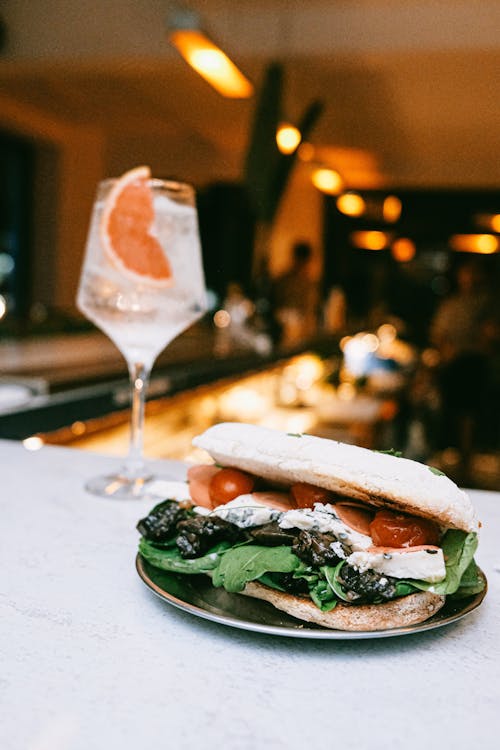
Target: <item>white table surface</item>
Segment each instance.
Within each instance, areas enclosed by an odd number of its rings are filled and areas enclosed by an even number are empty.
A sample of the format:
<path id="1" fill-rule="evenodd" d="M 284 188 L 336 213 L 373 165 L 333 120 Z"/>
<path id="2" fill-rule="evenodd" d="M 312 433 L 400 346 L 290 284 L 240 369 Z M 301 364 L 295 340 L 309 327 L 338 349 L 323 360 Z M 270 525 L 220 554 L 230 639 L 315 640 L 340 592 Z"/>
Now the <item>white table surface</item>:
<path id="1" fill-rule="evenodd" d="M 69 449 L 48 447 L 31 453 L 17 443 L 0 441 L 1 492 L 0 501 L 0 655 L 0 747 L 4 750 L 134 750 L 145 748 L 252 750 L 256 748 L 328 748 L 380 750 L 429 748 L 497 750 L 500 742 L 500 493 L 471 492 L 484 523 L 477 559 L 489 579 L 489 593 L 481 608 L 460 622 L 418 635 L 374 640 L 316 641 L 268 636 L 235 629 L 202 620 L 174 608 L 150 594 L 135 572 L 134 561 L 138 536 L 134 524 L 151 506 L 104 500 L 87 495 L 82 488 L 85 478 L 114 467 L 117 460 Z M 163 468 L 180 479 L 183 466 L 163 463 Z"/>

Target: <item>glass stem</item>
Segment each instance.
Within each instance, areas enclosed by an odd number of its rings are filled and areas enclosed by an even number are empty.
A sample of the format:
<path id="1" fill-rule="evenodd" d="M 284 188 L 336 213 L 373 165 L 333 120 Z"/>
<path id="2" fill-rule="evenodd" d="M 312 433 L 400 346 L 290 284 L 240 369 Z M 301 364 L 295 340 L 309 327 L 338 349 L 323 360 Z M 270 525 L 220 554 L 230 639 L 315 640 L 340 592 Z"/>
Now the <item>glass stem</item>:
<path id="1" fill-rule="evenodd" d="M 143 455 L 143 441 L 144 421 L 145 399 L 151 367 L 141 363 L 132 363 L 128 363 L 131 386 L 131 422 L 130 443 L 128 456 L 124 470 L 128 478 L 146 478 L 145 465 Z"/>

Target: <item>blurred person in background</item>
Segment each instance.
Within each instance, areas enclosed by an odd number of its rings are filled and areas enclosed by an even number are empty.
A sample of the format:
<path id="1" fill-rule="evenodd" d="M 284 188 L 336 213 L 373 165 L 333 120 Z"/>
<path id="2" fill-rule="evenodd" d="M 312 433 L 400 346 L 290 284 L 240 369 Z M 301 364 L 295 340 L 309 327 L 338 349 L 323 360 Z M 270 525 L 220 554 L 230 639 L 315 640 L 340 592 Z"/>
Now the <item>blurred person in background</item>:
<path id="1" fill-rule="evenodd" d="M 272 287 L 272 296 L 274 313 L 282 332 L 280 344 L 286 347 L 295 345 L 306 339 L 311 337 L 317 332 L 320 298 L 319 285 L 313 274 L 312 261 L 312 250 L 310 244 L 306 242 L 296 242 L 292 249 L 292 264 L 286 272 L 276 278 Z"/>
<path id="2" fill-rule="evenodd" d="M 442 416 L 442 446 L 458 448 L 461 460 L 460 479 L 465 482 L 470 477 L 470 464 L 474 446 L 477 446 L 479 421 L 484 409 L 485 390 L 488 382 L 488 358 L 490 346 L 490 332 L 495 309 L 494 301 L 488 288 L 484 271 L 476 261 L 467 261 L 458 268 L 456 278 L 456 291 L 443 301 L 437 310 L 430 327 L 430 341 L 439 351 L 440 359 L 438 379 Z"/>

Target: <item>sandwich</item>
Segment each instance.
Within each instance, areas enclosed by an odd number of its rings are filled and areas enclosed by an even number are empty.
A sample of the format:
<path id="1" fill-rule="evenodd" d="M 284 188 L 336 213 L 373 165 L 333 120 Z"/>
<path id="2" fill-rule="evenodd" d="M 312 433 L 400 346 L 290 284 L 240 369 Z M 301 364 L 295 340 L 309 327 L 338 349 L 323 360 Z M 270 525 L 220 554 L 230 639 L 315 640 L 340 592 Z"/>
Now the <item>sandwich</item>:
<path id="1" fill-rule="evenodd" d="M 486 583 L 474 560 L 479 524 L 469 497 L 439 470 L 389 452 L 380 452 L 304 434 L 289 434 L 249 424 L 223 423 L 213 426 L 193 440 L 194 445 L 205 450 L 213 462 L 189 468 L 187 484 L 176 484 L 167 497 L 136 525 L 142 536 L 138 551 L 152 566 L 183 575 L 209 574 L 213 585 L 229 592 L 264 600 L 295 618 L 328 628 L 349 631 L 370 631 L 399 628 L 421 623 L 440 611 L 448 597 L 464 597 L 479 593 Z"/>

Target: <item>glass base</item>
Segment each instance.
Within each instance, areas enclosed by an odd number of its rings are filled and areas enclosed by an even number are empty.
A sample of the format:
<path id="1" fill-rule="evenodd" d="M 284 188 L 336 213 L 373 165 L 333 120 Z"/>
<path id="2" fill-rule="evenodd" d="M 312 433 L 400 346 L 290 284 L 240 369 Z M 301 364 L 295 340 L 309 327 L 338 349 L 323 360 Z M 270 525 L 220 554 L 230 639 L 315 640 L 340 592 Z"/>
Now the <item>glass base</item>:
<path id="1" fill-rule="evenodd" d="M 117 474 L 113 475 L 100 476 L 90 479 L 85 485 L 86 491 L 99 497 L 122 500 L 141 500 L 145 499 L 158 500 L 158 494 L 154 492 L 154 485 L 160 477 L 150 475 L 142 477 L 128 477 L 124 475 Z"/>

